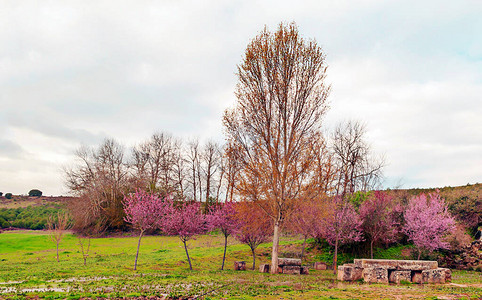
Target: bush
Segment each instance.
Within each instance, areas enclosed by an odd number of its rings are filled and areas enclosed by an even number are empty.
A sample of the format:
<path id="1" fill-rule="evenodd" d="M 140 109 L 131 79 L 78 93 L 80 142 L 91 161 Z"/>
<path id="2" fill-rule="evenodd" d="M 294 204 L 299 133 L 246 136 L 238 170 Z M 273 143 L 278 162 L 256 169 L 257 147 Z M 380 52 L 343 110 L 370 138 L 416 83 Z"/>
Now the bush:
<path id="1" fill-rule="evenodd" d="M 0 192 L 0 197 L 3 196 L 3 192 Z"/>
<path id="2" fill-rule="evenodd" d="M 12 193 L 6 193 L 5 196 L 6 199 L 12 199 Z"/>
<path id="3" fill-rule="evenodd" d="M 28 195 L 31 197 L 41 197 L 42 195 L 42 191 L 41 191 L 37 189 L 33 189 L 29 191 Z"/>
<path id="4" fill-rule="evenodd" d="M 5 208 L 0 209 L 0 227 L 5 228 L 11 227 L 29 229 L 37 230 L 45 228 L 46 223 L 49 216 L 57 213 L 63 209 L 58 205 L 51 205 L 49 206 L 33 206 L 22 208 L 9 209 Z"/>

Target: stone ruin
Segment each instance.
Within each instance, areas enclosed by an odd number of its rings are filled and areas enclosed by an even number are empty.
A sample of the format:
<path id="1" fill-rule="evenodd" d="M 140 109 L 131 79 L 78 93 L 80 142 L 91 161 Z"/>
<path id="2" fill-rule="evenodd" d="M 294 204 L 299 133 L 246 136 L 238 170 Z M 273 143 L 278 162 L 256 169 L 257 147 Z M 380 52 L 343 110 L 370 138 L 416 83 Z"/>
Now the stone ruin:
<path id="1" fill-rule="evenodd" d="M 291 258 L 279 258 L 278 261 L 278 273 L 283 274 L 309 274 L 309 271 L 307 266 L 302 266 L 301 263 L 301 259 Z M 260 265 L 259 271 L 263 273 L 269 273 L 270 271 L 270 265 L 268 264 L 264 264 Z"/>
<path id="2" fill-rule="evenodd" d="M 439 268 L 437 261 L 400 260 L 368 259 L 355 259 L 353 264 L 345 264 L 339 267 L 337 273 L 337 279 L 343 281 L 354 281 L 362 279 L 366 282 L 371 283 L 399 283 L 403 281 L 415 283 L 445 283 L 451 280 L 451 273 L 450 269 L 444 268 Z"/>

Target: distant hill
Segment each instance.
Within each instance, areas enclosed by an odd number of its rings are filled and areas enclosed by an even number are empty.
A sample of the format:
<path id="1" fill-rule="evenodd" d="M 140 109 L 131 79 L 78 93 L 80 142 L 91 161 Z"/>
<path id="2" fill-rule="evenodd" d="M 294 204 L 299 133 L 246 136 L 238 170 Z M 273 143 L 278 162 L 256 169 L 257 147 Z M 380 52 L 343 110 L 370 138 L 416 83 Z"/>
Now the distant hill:
<path id="1" fill-rule="evenodd" d="M 450 211 L 460 223 L 469 228 L 474 235 L 477 231 L 478 227 L 482 226 L 482 184 L 479 183 L 475 184 L 468 184 L 463 186 L 436 188 L 421 188 L 403 189 L 387 190 L 395 197 L 401 199 L 402 202 L 407 202 L 409 198 L 422 193 L 431 193 L 438 190 L 442 198 L 444 198 L 448 206 Z"/>
<path id="2" fill-rule="evenodd" d="M 65 207 L 68 201 L 75 199 L 75 197 L 63 196 L 50 196 L 32 197 L 20 195 L 13 195 L 12 199 L 8 199 L 4 197 L 5 196 L 0 197 L 0 209 L 5 208 L 11 209 L 12 208 L 23 208 L 33 206 L 41 206 L 46 205 L 48 206 L 53 205 L 57 205 Z"/>

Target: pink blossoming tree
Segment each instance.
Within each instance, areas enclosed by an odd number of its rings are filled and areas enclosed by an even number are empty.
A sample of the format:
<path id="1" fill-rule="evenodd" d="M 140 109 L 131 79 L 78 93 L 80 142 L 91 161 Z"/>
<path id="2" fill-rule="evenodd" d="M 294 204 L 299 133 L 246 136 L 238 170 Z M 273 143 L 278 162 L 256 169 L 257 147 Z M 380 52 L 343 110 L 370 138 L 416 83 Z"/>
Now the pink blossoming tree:
<path id="1" fill-rule="evenodd" d="M 339 197 L 335 197 L 330 213 L 324 218 L 325 236 L 326 239 L 329 244 L 335 247 L 335 251 L 333 259 L 333 266 L 334 274 L 336 274 L 337 266 L 338 247 L 344 244 L 361 241 L 363 240 L 361 227 L 362 221 L 352 204 L 344 200 Z"/>
<path id="2" fill-rule="evenodd" d="M 147 230 L 159 228 L 161 220 L 163 220 L 165 216 L 170 211 L 171 201 L 169 198 L 164 199 L 154 194 L 147 193 L 138 189 L 135 193 L 130 194 L 124 198 L 124 211 L 126 215 L 124 220 L 132 225 L 136 229 L 140 231 L 135 261 L 134 270 L 136 270 L 141 239 L 144 234 Z"/>
<path id="3" fill-rule="evenodd" d="M 190 203 L 181 203 L 172 208 L 171 212 L 166 217 L 161 229 L 169 235 L 177 235 L 183 243 L 190 268 L 192 271 L 192 266 L 187 247 L 187 241 L 197 235 L 205 233 L 208 229 L 208 226 L 206 216 L 201 213 L 200 203 L 196 202 Z"/>
<path id="4" fill-rule="evenodd" d="M 380 242 L 387 243 L 394 241 L 398 232 L 398 223 L 396 219 L 396 208 L 393 199 L 383 192 L 379 191 L 375 191 L 369 198 L 362 203 L 359 210 L 362 221 L 362 227 L 363 231 L 370 241 L 370 256 L 373 260 L 373 245 Z"/>
<path id="5" fill-rule="evenodd" d="M 236 207 L 236 215 L 239 222 L 239 227 L 235 234 L 236 239 L 242 243 L 247 244 L 251 250 L 253 258 L 253 264 L 252 269 L 255 270 L 255 249 L 262 243 L 268 242 L 268 241 L 271 236 L 272 228 L 271 221 L 257 205 L 251 202 L 240 202 Z"/>
<path id="6" fill-rule="evenodd" d="M 304 239 L 302 246 L 302 250 L 300 256 L 301 259 L 303 259 L 306 244 L 306 240 L 310 237 L 315 238 L 321 238 L 323 235 L 323 223 L 319 221 L 323 215 L 324 211 L 319 201 L 307 201 L 307 200 L 300 203 L 298 208 L 293 212 L 288 220 L 287 225 L 288 229 L 295 233 L 302 235 Z"/>
<path id="7" fill-rule="evenodd" d="M 228 236 L 235 234 L 239 227 L 239 222 L 236 216 L 236 211 L 233 202 L 227 202 L 216 208 L 207 216 L 208 218 L 209 230 L 220 229 L 224 236 L 224 251 L 221 269 L 222 271 L 224 267 L 227 247 Z"/>
<path id="8" fill-rule="evenodd" d="M 438 192 L 435 193 L 430 193 L 428 197 L 424 194 L 411 198 L 404 214 L 405 222 L 403 227 L 403 231 L 418 249 L 418 258 L 419 260 L 423 249 L 429 252 L 429 253 L 437 249 L 445 249 L 449 248 L 449 244 L 443 239 L 455 228 L 455 221 L 448 211 L 447 205 L 443 201 Z"/>

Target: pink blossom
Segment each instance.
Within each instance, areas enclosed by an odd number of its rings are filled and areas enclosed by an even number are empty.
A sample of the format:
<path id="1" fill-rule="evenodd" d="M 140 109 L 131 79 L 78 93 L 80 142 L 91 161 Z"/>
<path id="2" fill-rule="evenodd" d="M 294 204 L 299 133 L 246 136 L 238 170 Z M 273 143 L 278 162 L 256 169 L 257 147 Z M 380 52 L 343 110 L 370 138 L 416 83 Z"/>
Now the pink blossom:
<path id="1" fill-rule="evenodd" d="M 411 198 L 404 214 L 405 224 L 403 227 L 403 231 L 419 250 L 418 258 L 420 258 L 421 250 L 423 249 L 431 252 L 437 249 L 447 249 L 450 245 L 444 239 L 446 235 L 454 229 L 455 225 L 454 219 L 449 213 L 446 205 L 438 192 L 427 195 L 428 197 L 424 194 Z"/>

